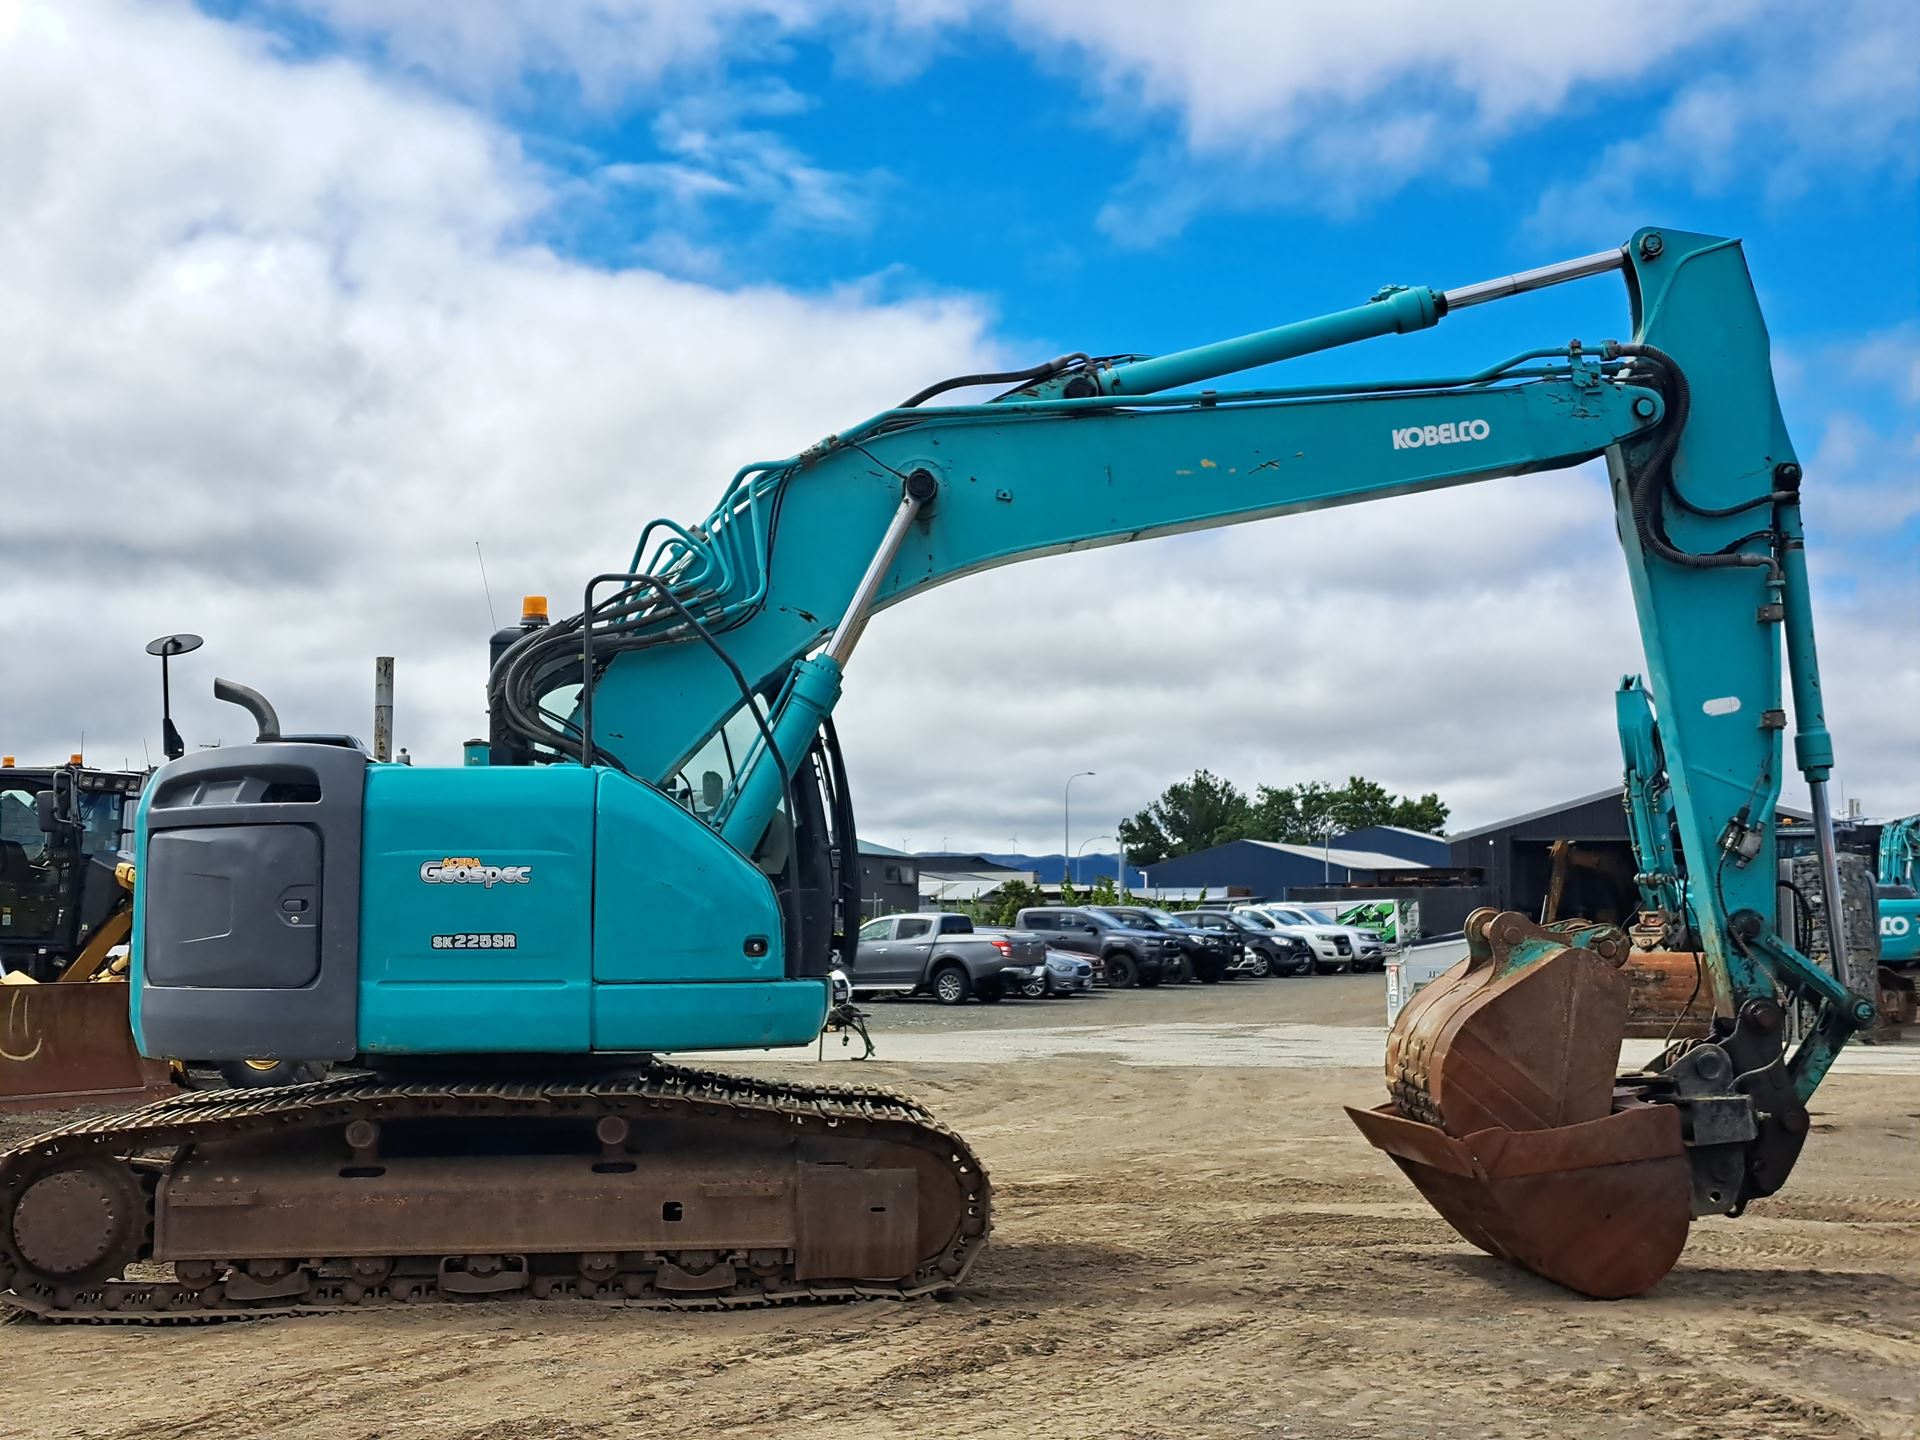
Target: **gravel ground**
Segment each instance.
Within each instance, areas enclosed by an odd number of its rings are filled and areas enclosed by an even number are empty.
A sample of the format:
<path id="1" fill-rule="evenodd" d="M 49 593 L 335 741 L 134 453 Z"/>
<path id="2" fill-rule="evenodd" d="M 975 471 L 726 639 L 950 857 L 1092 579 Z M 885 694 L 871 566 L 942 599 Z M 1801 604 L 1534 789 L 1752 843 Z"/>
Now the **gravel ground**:
<path id="1" fill-rule="evenodd" d="M 1364 1048 L 1382 1022 L 1379 976 L 1257 982 L 948 1010 L 917 1001 L 874 1005 L 881 1059 L 832 1072 L 913 1092 L 973 1141 L 995 1178 L 996 1232 L 963 1293 L 943 1303 L 855 1303 L 737 1313 L 660 1315 L 522 1302 L 160 1330 L 17 1324 L 0 1333 L 8 1360 L 0 1435 L 128 1440 L 400 1440 L 603 1440 L 624 1436 L 1399 1437 L 1900 1437 L 1920 1435 L 1920 1045 L 1881 1051 L 1895 1068 L 1838 1073 L 1821 1092 L 1809 1147 L 1788 1189 L 1736 1220 L 1701 1221 L 1678 1268 L 1646 1298 L 1609 1304 L 1585 1301 L 1494 1262 L 1457 1239 L 1338 1110 L 1381 1098 L 1377 1066 L 1274 1063 L 1290 1036 L 1345 1034 Z M 1121 1034 L 1167 1029 L 1210 1063 L 1179 1063 L 1178 1048 L 1091 1054 L 1060 1049 L 1050 1034 Z M 969 1043 L 1026 1046 L 1005 1063 L 924 1063 L 887 1057 L 923 1044 Z M 819 1075 L 809 1062 L 758 1062 L 759 1073 Z M 0 1121 L 0 1139 L 38 1128 L 32 1117 Z"/>

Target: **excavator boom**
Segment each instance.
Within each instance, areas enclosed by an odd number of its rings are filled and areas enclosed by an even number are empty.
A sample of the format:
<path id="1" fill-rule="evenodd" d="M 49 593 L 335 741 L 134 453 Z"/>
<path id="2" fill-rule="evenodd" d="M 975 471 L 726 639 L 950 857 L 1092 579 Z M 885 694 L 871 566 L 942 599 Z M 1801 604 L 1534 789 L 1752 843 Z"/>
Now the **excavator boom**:
<path id="1" fill-rule="evenodd" d="M 271 705 L 244 686 L 215 687 L 259 719 L 259 741 L 172 761 L 149 783 L 139 812 L 134 1024 L 146 1054 L 292 1053 L 410 1074 L 294 1088 L 262 1107 L 182 1100 L 0 1157 L 0 1286 L 43 1315 L 225 1313 L 523 1292 L 642 1304 L 761 1303 L 816 1294 L 919 1294 L 960 1283 L 990 1226 L 987 1180 L 964 1145 L 899 1097 L 753 1085 L 654 1065 L 647 1054 L 811 1043 L 856 930 L 852 813 L 831 715 L 868 618 L 933 586 L 1023 559 L 1606 460 L 1702 948 L 1736 1006 L 1727 1028 L 1647 1074 L 1617 1078 L 1621 937 L 1601 926 L 1476 916 L 1469 962 L 1410 1004 L 1389 1045 L 1390 1105 L 1354 1116 L 1470 1241 L 1592 1294 L 1632 1294 L 1665 1273 L 1697 1212 L 1732 1211 L 1783 1181 L 1805 1129 L 1805 1100 L 1862 1014 L 1860 1001 L 1775 934 L 1771 844 L 1791 678 L 1797 761 L 1822 813 L 1830 766 L 1800 535 L 1800 472 L 1773 393 L 1764 325 L 1736 242 L 1648 229 L 1617 250 L 1454 290 L 1392 287 L 1349 309 L 1160 357 L 1067 357 L 991 379 L 1009 388 L 985 404 L 926 404 L 978 375 L 936 385 L 793 456 L 742 467 L 704 523 L 649 525 L 626 569 L 593 577 L 577 616 L 496 636 L 486 765 L 447 770 L 374 764 L 351 747 L 282 737 Z M 1631 338 L 1533 349 L 1473 373 L 1362 384 L 1218 389 L 1219 379 L 1345 344 L 1419 330 L 1508 294 L 1614 273 L 1627 281 Z M 1776 990 L 1815 1002 L 1819 1021 L 1791 1059 L 1782 1055 Z M 126 1281 L 140 1260 L 174 1263 L 175 1282 Z M 126 1158 L 160 1144 L 178 1147 L 158 1175 Z"/>

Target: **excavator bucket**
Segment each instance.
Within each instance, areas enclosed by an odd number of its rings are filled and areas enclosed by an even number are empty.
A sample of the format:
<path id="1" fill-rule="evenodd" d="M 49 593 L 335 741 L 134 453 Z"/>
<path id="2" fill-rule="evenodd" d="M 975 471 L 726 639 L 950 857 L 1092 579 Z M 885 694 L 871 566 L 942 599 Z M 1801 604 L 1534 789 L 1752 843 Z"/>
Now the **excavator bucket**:
<path id="1" fill-rule="evenodd" d="M 1691 1218 L 1691 1172 L 1675 1107 L 1648 1103 L 1614 1088 L 1614 1073 L 1628 1012 L 1628 984 L 1619 971 L 1630 945 L 1618 930 L 1575 920 L 1542 927 L 1519 914 L 1488 909 L 1468 919 L 1469 957 L 1424 989 L 1403 1009 L 1389 1037 L 1386 1072 L 1391 1103 L 1378 1109 L 1347 1111 L 1370 1143 L 1387 1152 L 1456 1231 L 1487 1252 L 1596 1299 L 1643 1293 L 1667 1274 L 1684 1246 Z"/>
<path id="2" fill-rule="evenodd" d="M 165 1062 L 143 1059 L 134 1046 L 129 1020 L 129 985 L 116 980 L 91 983 L 0 983 L 0 1111 L 52 1110 L 80 1104 L 148 1101 L 176 1093 Z"/>

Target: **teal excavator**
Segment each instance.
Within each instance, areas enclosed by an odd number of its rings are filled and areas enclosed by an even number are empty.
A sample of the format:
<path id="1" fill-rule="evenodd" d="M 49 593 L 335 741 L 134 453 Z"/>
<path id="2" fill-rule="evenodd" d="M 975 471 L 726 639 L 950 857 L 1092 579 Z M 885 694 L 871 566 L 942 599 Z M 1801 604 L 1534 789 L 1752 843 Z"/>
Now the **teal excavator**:
<path id="1" fill-rule="evenodd" d="M 904 1096 L 686 1069 L 661 1055 L 812 1044 L 849 958 L 858 916 L 852 809 L 832 713 L 869 616 L 976 570 L 1057 553 L 1606 461 L 1702 949 L 1736 1003 L 1727 1025 L 1648 1071 L 1616 1075 L 1625 939 L 1608 927 L 1484 912 L 1473 919 L 1470 958 L 1408 1006 L 1389 1043 L 1389 1103 L 1353 1118 L 1470 1241 L 1590 1295 L 1636 1294 L 1671 1267 L 1695 1215 L 1732 1214 L 1785 1182 L 1807 1130 L 1807 1099 L 1870 1007 L 1778 937 L 1770 846 L 1792 693 L 1795 762 L 1811 786 L 1831 875 L 1825 795 L 1830 768 L 1801 531 L 1801 468 L 1780 417 L 1755 291 L 1736 241 L 1648 228 L 1621 248 L 1455 290 L 1395 287 L 1339 312 L 1159 357 L 1070 354 L 1025 371 L 956 376 L 790 457 L 743 466 L 703 522 L 649 525 L 625 568 L 592 577 L 577 615 L 496 638 L 485 763 L 447 769 L 379 764 L 339 737 L 289 735 L 261 693 L 223 680 L 215 691 L 253 714 L 257 740 L 170 761 L 146 785 L 138 814 L 133 1028 L 147 1055 L 296 1054 L 353 1063 L 363 1072 L 273 1092 L 195 1094 L 51 1133 L 0 1158 L 0 1299 L 44 1317 L 157 1321 L 523 1295 L 610 1305 L 730 1307 L 830 1296 L 936 1294 L 965 1280 L 990 1231 L 990 1182 L 968 1144 Z M 1367 339 L 1422 330 L 1501 297 L 1603 274 L 1625 279 L 1632 338 L 1533 348 L 1472 373 L 1368 383 L 1220 388 L 1222 377 Z M 1489 665 L 1487 704 L 1563 704 Z M 1820 1018 L 1793 1052 L 1782 1048 L 1781 997 L 1811 1002 Z M 980 403 L 930 403 L 982 385 L 1001 392 Z"/>
<path id="2" fill-rule="evenodd" d="M 1920 814 L 1887 821 L 1882 827 L 1877 848 L 1877 906 L 1882 959 L 1890 965 L 1907 966 L 1920 962 Z"/>

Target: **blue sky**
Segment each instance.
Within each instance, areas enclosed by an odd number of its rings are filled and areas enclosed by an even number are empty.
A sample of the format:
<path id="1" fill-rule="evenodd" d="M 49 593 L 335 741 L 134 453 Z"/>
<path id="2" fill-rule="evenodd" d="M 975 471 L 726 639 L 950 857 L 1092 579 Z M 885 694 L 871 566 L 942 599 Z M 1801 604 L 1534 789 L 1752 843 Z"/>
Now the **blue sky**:
<path id="1" fill-rule="evenodd" d="M 1920 63 L 1920 20 L 1906 3 L 1804 6 L 1700 5 L 1700 23 L 1591 68 L 1548 59 L 1565 93 L 1495 121 L 1489 94 L 1391 63 L 1345 81 L 1358 98 L 1317 98 L 1310 79 L 1275 137 L 1275 96 L 1255 89 L 1203 123 L 1175 81 L 1098 46 L 1015 43 L 1019 17 L 996 6 L 721 5 L 711 40 L 677 59 L 640 17 L 677 5 L 491 6 L 493 59 L 478 62 L 414 5 L 209 3 L 208 12 L 269 29 L 305 57 L 345 54 L 487 112 L 557 178 L 555 201 L 529 219 L 530 234 L 565 254 L 607 268 L 643 266 L 729 287 L 859 288 L 878 296 L 962 294 L 985 302 L 1008 355 L 1164 350 L 1359 301 L 1381 282 L 1453 285 L 1616 243 L 1641 222 L 1744 237 L 1780 353 L 1790 422 L 1810 455 L 1836 416 L 1894 444 L 1915 422 L 1915 381 L 1894 356 L 1854 360 L 1877 339 L 1912 350 L 1920 307 L 1920 117 L 1911 65 Z M 1292 367 L 1347 376 L 1464 367 L 1548 337 L 1617 335 L 1626 323 L 1617 286 L 1603 282 L 1501 305 L 1428 335 Z M 1403 156 L 1315 156 L 1316 103 L 1365 127 L 1414 116 L 1423 123 Z M 1300 40 L 1288 23 L 1241 4 L 1247 50 Z M 1885 558 L 1920 537 L 1912 504 L 1873 535 Z M 531 19 L 540 8 L 578 11 L 572 27 Z M 1228 37 L 1209 62 L 1247 61 Z M 1438 11 L 1380 7 L 1437 26 Z M 1553 50 L 1550 32 L 1519 55 Z"/>
<path id="2" fill-rule="evenodd" d="M 1568 8 L 1372 0 L 1343 7 L 1111 0 L 25 0 L 0 23 L 0 421 L 28 487 L 0 558 L 0 601 L 36 636 L 73 636 L 63 604 L 29 583 L 22 536 L 66 536 L 73 507 L 142 522 L 115 528 L 112 562 L 140 608 L 90 596 L 80 635 L 14 652 L 37 698 L 7 718 L 9 751 L 66 753 L 79 714 L 102 744 L 138 757 L 155 727 L 124 659 L 159 625 L 210 636 L 203 662 L 274 692 L 307 727 L 362 729 L 365 660 L 396 652 L 402 664 L 401 739 L 440 759 L 476 728 L 478 636 L 489 628 L 472 547 L 483 544 L 500 605 L 522 590 L 574 595 L 654 515 L 703 515 L 734 465 L 792 451 L 937 377 L 1074 351 L 1162 351 L 1360 302 L 1385 283 L 1457 285 L 1620 243 L 1641 222 L 1743 236 L 1774 339 L 1788 425 L 1806 464 L 1811 553 L 1843 784 L 1873 810 L 1920 809 L 1920 9 L 1906 0 Z M 1006 850 L 1013 835 L 1058 838 L 1058 781 L 1092 768 L 1074 801 L 1102 824 L 1202 764 L 1248 785 L 1367 774 L 1401 790 L 1440 789 L 1463 825 L 1599 788 L 1617 773 L 1607 695 L 1620 672 L 1639 667 L 1610 513 L 1593 476 L 1502 483 L 994 571 L 876 618 L 841 714 L 871 834 Z M 1608 278 L 1485 308 L 1288 368 L 1289 378 L 1404 376 L 1473 368 L 1526 347 L 1625 331 L 1624 295 Z M 956 676 L 1046 703 L 1020 703 L 989 736 L 941 702 Z M 1540 703 L 1487 714 L 1477 678 L 1517 670 L 1540 688 Z M 1357 704 L 1349 678 L 1390 674 L 1394 704 Z M 208 739 L 238 723 L 178 682 Z"/>

